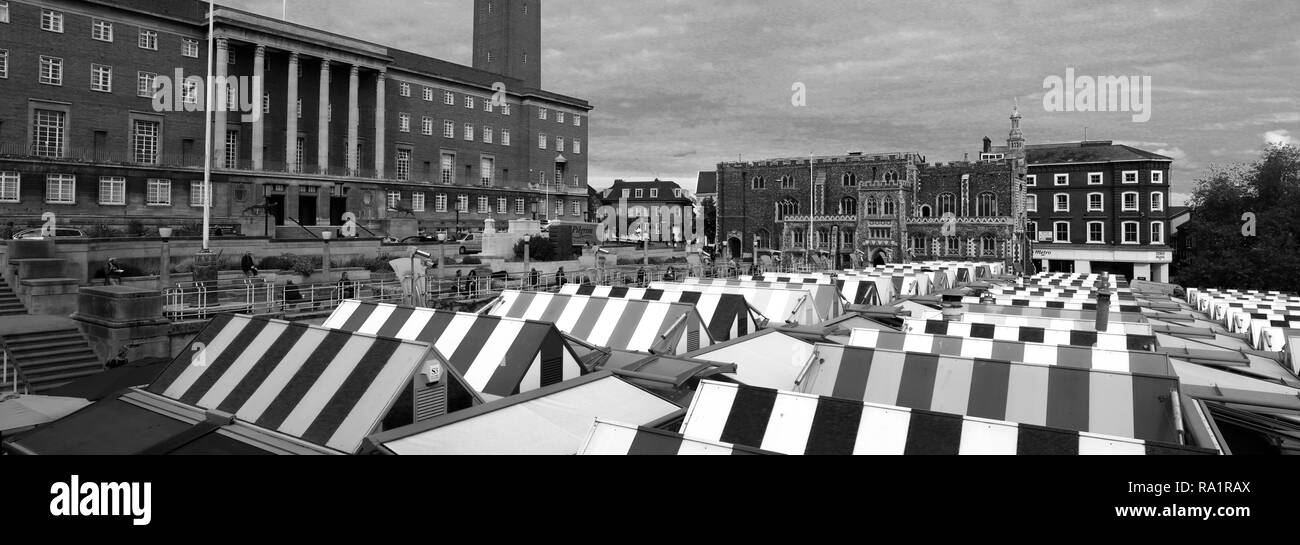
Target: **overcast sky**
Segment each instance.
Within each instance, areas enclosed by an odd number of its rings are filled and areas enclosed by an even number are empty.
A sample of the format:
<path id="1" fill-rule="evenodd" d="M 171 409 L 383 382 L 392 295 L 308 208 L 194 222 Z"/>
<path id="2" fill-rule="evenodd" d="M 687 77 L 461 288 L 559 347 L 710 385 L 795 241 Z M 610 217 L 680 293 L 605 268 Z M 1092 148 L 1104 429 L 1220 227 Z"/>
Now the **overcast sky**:
<path id="1" fill-rule="evenodd" d="M 590 121 L 590 182 L 604 188 L 615 179 L 673 178 L 693 188 L 698 170 L 712 170 L 719 161 L 848 152 L 920 151 L 930 162 L 960 160 L 965 153 L 978 153 L 982 136 L 1005 142 L 1013 100 L 1018 99 L 1029 144 L 1081 140 L 1086 126 L 1088 139 L 1110 139 L 1173 157 L 1175 205 L 1210 164 L 1252 161 L 1267 140 L 1300 142 L 1300 3 L 1293 0 L 1248 2 L 1201 1 L 1100 3 L 1071 1 L 895 2 L 848 0 L 547 0 L 543 1 L 543 87 L 589 100 L 595 108 Z M 287 0 L 290 21 L 470 65 L 473 2 L 459 0 Z M 1131 112 L 1046 112 L 1043 103 L 1045 77 L 1064 76 L 1067 67 L 1088 76 L 1150 76 L 1153 88 L 1149 122 L 1133 122 Z M 281 0 L 226 0 L 218 3 L 279 17 Z M 806 107 L 790 103 L 794 83 L 806 86 Z"/>

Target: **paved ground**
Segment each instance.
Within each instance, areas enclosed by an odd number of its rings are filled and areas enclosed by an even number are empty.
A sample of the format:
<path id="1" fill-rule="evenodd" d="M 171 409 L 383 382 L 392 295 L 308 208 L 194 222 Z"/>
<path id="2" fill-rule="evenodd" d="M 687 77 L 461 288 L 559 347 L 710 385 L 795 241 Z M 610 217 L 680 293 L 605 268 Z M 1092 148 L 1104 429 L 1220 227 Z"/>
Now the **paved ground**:
<path id="1" fill-rule="evenodd" d="M 77 329 L 79 325 L 76 321 L 66 317 L 35 315 L 17 315 L 15 316 L 0 316 L 0 336 L 16 334 L 33 333 L 66 329 Z"/>

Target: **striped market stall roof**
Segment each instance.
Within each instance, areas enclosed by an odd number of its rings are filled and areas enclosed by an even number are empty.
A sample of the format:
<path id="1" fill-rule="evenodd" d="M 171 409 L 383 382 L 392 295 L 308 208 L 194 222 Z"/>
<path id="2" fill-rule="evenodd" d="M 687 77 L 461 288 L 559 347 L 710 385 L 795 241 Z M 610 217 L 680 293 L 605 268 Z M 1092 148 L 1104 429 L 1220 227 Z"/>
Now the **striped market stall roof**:
<path id="1" fill-rule="evenodd" d="M 697 291 L 666 291 L 661 289 L 602 286 L 587 284 L 565 284 L 558 293 L 565 295 L 577 295 L 686 303 L 694 305 L 707 324 L 715 340 L 724 341 L 746 335 L 758 329 L 761 321 L 744 297 L 738 294 L 708 293 Z"/>
<path id="2" fill-rule="evenodd" d="M 815 308 L 820 319 L 824 320 L 839 316 L 843 311 L 844 306 L 837 286 L 833 284 L 762 282 L 707 278 L 686 278 L 679 283 L 687 285 L 702 285 L 802 290 L 809 292 L 811 296 L 810 301 Z M 769 315 L 770 320 L 777 318 Z"/>
<path id="3" fill-rule="evenodd" d="M 446 361 L 426 344 L 246 316 L 217 315 L 146 390 L 152 393 L 203 409 L 233 414 L 237 419 L 302 440 L 346 452 L 356 452 L 365 436 L 374 432 L 401 392 L 410 388 L 413 375 L 430 359 Z"/>
<path id="4" fill-rule="evenodd" d="M 1037 306 L 1018 306 L 995 304 L 991 305 L 964 303 L 965 311 L 978 314 L 1000 314 L 1010 316 L 1047 317 L 1045 318 L 1095 321 L 1097 313 L 1093 310 L 1083 310 L 1052 308 Z M 1134 311 L 1116 311 L 1113 306 L 1108 318 L 1109 323 L 1147 323 L 1147 319 L 1142 313 Z"/>
<path id="5" fill-rule="evenodd" d="M 843 275 L 809 274 L 794 276 L 789 276 L 782 274 L 775 276 L 769 274 L 753 276 L 739 276 L 741 281 L 765 281 L 782 283 L 833 284 L 839 289 L 840 294 L 848 304 L 877 306 L 883 303 L 876 279 L 851 275 Z"/>
<path id="6" fill-rule="evenodd" d="M 1058 318 L 966 312 L 960 317 L 960 321 L 964 323 L 987 324 L 1016 327 L 1037 327 L 1054 330 L 1069 330 L 1096 331 L 1096 324 L 1094 320 L 1077 320 Z M 1153 335 L 1151 324 L 1126 322 L 1112 323 L 1108 324 L 1107 332 L 1128 335 Z"/>
<path id="7" fill-rule="evenodd" d="M 1096 300 L 1096 291 L 1089 289 L 1055 289 L 994 287 L 987 291 L 999 297 L 1016 298 L 1037 298 L 1071 300 Z M 1113 300 L 1128 301 L 1134 301 L 1138 298 L 1130 291 L 1112 290 Z"/>
<path id="8" fill-rule="evenodd" d="M 391 305 L 344 301 L 324 323 L 324 327 L 430 343 L 449 360 L 450 365 L 460 373 L 473 390 L 492 396 L 506 397 L 578 377 L 582 372 L 578 357 L 557 329 L 550 323 Z"/>
<path id="9" fill-rule="evenodd" d="M 1154 351 L 1157 341 L 1153 334 L 1134 334 L 1112 331 L 1126 324 L 1118 324 L 1109 332 L 1098 332 L 1092 329 L 1054 329 L 1030 326 L 1002 326 L 986 323 L 954 322 L 939 320 L 923 320 L 907 319 L 904 324 L 904 332 L 953 336 L 957 337 L 1040 343 L 1051 345 L 1064 345 L 1080 347 L 1095 347 L 1108 350 L 1135 351 Z"/>
<path id="10" fill-rule="evenodd" d="M 597 419 L 579 451 L 581 455 L 772 455 L 776 453 L 748 447 L 713 441 L 704 441 L 686 437 L 680 434 L 658 429 L 613 422 Z"/>
<path id="11" fill-rule="evenodd" d="M 727 375 L 730 379 L 748 385 L 789 390 L 796 388 L 798 376 L 813 353 L 813 344 L 776 329 L 767 329 L 748 336 L 713 345 L 688 354 L 690 358 L 737 365 L 737 372 Z"/>
<path id="12" fill-rule="evenodd" d="M 1048 365 L 860 347 L 820 344 L 797 390 L 801 392 L 904 407 L 1149 440 L 1177 441 L 1177 423 L 1168 397 L 1180 387 L 1177 377 L 1173 375 L 1168 360 L 1164 359 L 1164 374 L 1128 373 L 1107 370 L 1118 367 L 1095 361 L 1091 368 L 1078 366 L 1069 361 Z M 1155 365 L 1129 365 L 1137 372 Z"/>
<path id="13" fill-rule="evenodd" d="M 866 402 L 706 381 L 702 383 L 680 430 L 684 436 L 698 440 L 751 446 L 784 454 L 968 455 L 983 454 L 1021 455 L 1144 454 L 1214 454 L 1210 450 L 1069 429 L 959 415 Z"/>
<path id="14" fill-rule="evenodd" d="M 747 303 L 761 314 L 766 322 L 784 323 L 791 322 L 799 325 L 818 323 L 824 320 L 812 302 L 812 293 L 806 289 L 796 289 L 745 287 L 740 286 L 684 284 L 661 282 L 652 282 L 649 288 L 670 291 L 691 291 L 714 294 L 734 294 L 743 296 Z"/>
<path id="15" fill-rule="evenodd" d="M 1032 297 L 1020 298 L 994 297 L 991 304 L 1005 306 L 1013 306 L 1037 308 L 1096 311 L 1098 303 L 1070 300 L 1064 300 L 1053 298 L 1038 298 Z M 1118 302 L 1112 301 L 1110 307 L 1112 312 L 1140 313 L 1142 308 L 1139 304 L 1126 304 L 1122 301 Z M 960 299 L 963 304 L 986 304 L 980 296 L 967 296 Z"/>
<path id="16" fill-rule="evenodd" d="M 1045 336 L 1039 337 L 1033 329 L 1020 331 L 1026 338 L 1009 340 L 908 332 L 886 331 L 870 329 L 854 329 L 848 344 L 852 346 L 886 349 L 928 354 L 992 359 L 1011 362 L 1118 372 L 1153 374 L 1165 376 L 1172 375 L 1167 355 L 1151 351 L 1133 351 L 1126 348 L 1108 349 L 1086 345 L 1045 343 L 1034 339 L 1048 340 Z M 1097 333 L 1083 332 L 1075 341 L 1084 341 Z M 1067 337 L 1052 340 L 1073 340 Z"/>
<path id="17" fill-rule="evenodd" d="M 550 322 L 567 334 L 593 345 L 619 350 L 666 354 L 683 354 L 714 343 L 711 333 L 694 304 L 556 294 L 507 290 L 486 309 L 489 315 Z"/>

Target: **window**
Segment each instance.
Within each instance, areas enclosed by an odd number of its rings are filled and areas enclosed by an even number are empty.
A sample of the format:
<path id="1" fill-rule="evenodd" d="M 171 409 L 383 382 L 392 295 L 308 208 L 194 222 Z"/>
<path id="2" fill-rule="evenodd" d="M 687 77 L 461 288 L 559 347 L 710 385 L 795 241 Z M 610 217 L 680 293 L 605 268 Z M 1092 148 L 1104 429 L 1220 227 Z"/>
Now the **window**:
<path id="1" fill-rule="evenodd" d="M 547 144 L 547 137 L 546 133 L 539 133 L 539 139 L 538 141 L 539 149 L 547 149 L 548 145 Z"/>
<path id="2" fill-rule="evenodd" d="M 573 187 L 577 188 L 581 188 L 582 186 L 579 175 L 578 177 L 576 174 L 573 178 Z"/>
<path id="3" fill-rule="evenodd" d="M 1037 240 L 1037 222 L 1030 221 L 1026 223 L 1026 232 L 1028 237 L 1032 240 Z"/>
<path id="4" fill-rule="evenodd" d="M 1026 199 L 1025 204 L 1027 212 L 1038 212 L 1037 201 L 1037 195 L 1031 195 L 1026 195 Z"/>
<path id="5" fill-rule="evenodd" d="M 866 215 L 871 216 L 878 215 L 878 206 L 877 201 L 874 196 L 869 196 L 865 204 L 865 211 Z"/>
<path id="6" fill-rule="evenodd" d="M 503 197 L 499 197 L 497 201 L 497 213 L 501 213 L 503 214 L 508 212 L 508 199 Z"/>
<path id="7" fill-rule="evenodd" d="M 204 194 L 204 182 L 200 180 L 201 181 L 192 181 L 190 185 L 190 207 L 203 207 L 208 201 Z M 208 195 L 209 197 L 212 189 L 209 187 Z"/>
<path id="8" fill-rule="evenodd" d="M 919 217 L 932 217 L 932 208 L 928 205 L 921 205 L 918 209 Z"/>
<path id="9" fill-rule="evenodd" d="M 386 203 L 386 208 L 391 211 L 396 209 L 400 204 L 401 196 L 401 191 L 391 190 L 387 192 Z"/>
<path id="10" fill-rule="evenodd" d="M 651 188 L 650 191 L 650 197 L 653 198 L 657 198 L 658 196 L 659 190 L 656 188 Z"/>
<path id="11" fill-rule="evenodd" d="M 1138 171 L 1124 171 L 1122 174 L 1123 183 L 1128 184 L 1138 183 Z"/>
<path id="12" fill-rule="evenodd" d="M 467 141 L 474 141 L 474 128 L 473 124 L 467 123 L 463 125 L 463 139 Z"/>
<path id="13" fill-rule="evenodd" d="M 1070 212 L 1070 198 L 1068 194 L 1056 194 L 1054 197 L 1054 212 Z"/>
<path id="14" fill-rule="evenodd" d="M 543 120 L 547 120 L 549 115 L 549 110 L 546 108 L 539 108 L 538 113 L 539 111 L 539 119 Z"/>
<path id="15" fill-rule="evenodd" d="M 895 203 L 892 197 L 887 196 L 883 200 L 882 213 L 887 216 L 891 216 L 895 215 L 896 211 L 895 207 Z"/>
<path id="16" fill-rule="evenodd" d="M 446 194 L 437 194 L 435 197 L 435 212 L 446 212 L 447 210 L 448 203 Z"/>
<path id="17" fill-rule="evenodd" d="M 186 80 L 181 83 L 182 102 L 185 104 L 198 104 L 199 81 Z M 301 102 L 299 102 L 299 117 L 301 117 Z"/>
<path id="18" fill-rule="evenodd" d="M 519 215 L 523 215 L 525 213 L 524 208 L 525 203 L 524 199 L 515 199 L 515 214 Z"/>
<path id="19" fill-rule="evenodd" d="M 1088 198 L 1087 211 L 1092 212 L 1100 212 L 1104 211 L 1104 195 L 1101 193 L 1089 193 Z"/>
<path id="20" fill-rule="evenodd" d="M 1151 174 L 1150 183 L 1155 184 L 1162 184 L 1164 180 L 1163 171 L 1158 171 L 1154 170 L 1149 174 Z"/>
<path id="21" fill-rule="evenodd" d="M 508 116 L 511 115 L 511 108 L 509 102 L 502 102 L 502 115 Z"/>
<path id="22" fill-rule="evenodd" d="M 44 157 L 61 158 L 64 154 L 64 147 L 66 123 L 66 113 L 61 111 L 39 109 L 34 111 L 33 128 L 33 151 L 36 156 Z"/>
<path id="23" fill-rule="evenodd" d="M 443 138 L 455 138 L 455 122 L 450 120 L 445 120 L 444 123 Z"/>
<path id="24" fill-rule="evenodd" d="M 998 210 L 996 196 L 990 192 L 985 192 L 978 195 L 977 200 L 977 216 L 982 217 L 990 217 L 998 215 Z"/>
<path id="25" fill-rule="evenodd" d="M 787 198 L 777 203 L 778 219 L 783 219 L 785 216 L 790 215 L 798 214 L 799 210 L 799 206 L 798 202 L 791 198 Z"/>
<path id="26" fill-rule="evenodd" d="M 985 257 L 990 257 L 996 255 L 996 239 L 991 235 L 985 235 L 981 237 L 981 255 Z"/>
<path id="27" fill-rule="evenodd" d="M 501 144 L 504 146 L 511 146 L 511 131 L 508 129 L 502 129 L 501 134 Z"/>
<path id="28" fill-rule="evenodd" d="M 630 197 L 631 190 L 629 189 L 623 189 L 622 192 L 622 198 L 626 199 Z"/>
<path id="29" fill-rule="evenodd" d="M 470 109 L 475 109 L 475 98 L 468 95 L 464 97 L 464 104 L 465 108 Z"/>
<path id="30" fill-rule="evenodd" d="M 927 250 L 927 244 L 925 235 L 913 234 L 909 236 L 909 248 L 917 253 L 924 254 Z"/>
<path id="31" fill-rule="evenodd" d="M 947 254 L 952 255 L 958 255 L 960 251 L 960 241 L 958 237 L 944 237 L 946 244 L 946 250 Z"/>
<path id="32" fill-rule="evenodd" d="M 198 39 L 182 38 L 181 42 L 182 44 L 182 56 L 190 58 L 199 58 L 199 53 L 200 43 Z"/>
<path id="33" fill-rule="evenodd" d="M 296 100 L 296 117 L 301 120 L 303 113 L 303 102 L 301 97 Z"/>
<path id="34" fill-rule="evenodd" d="M 1055 242 L 1062 243 L 1070 243 L 1070 223 L 1064 221 L 1054 222 Z"/>
<path id="35" fill-rule="evenodd" d="M 1150 225 L 1150 244 L 1163 244 L 1163 226 L 1164 226 L 1163 222 L 1152 222 Z"/>
<path id="36" fill-rule="evenodd" d="M 457 206 L 457 210 L 463 213 L 468 213 L 469 199 L 467 195 L 460 195 L 456 198 L 458 199 Z"/>
<path id="37" fill-rule="evenodd" d="M 9 7 L 7 1 L 0 1 L 0 23 L 9 23 Z"/>
<path id="38" fill-rule="evenodd" d="M 852 197 L 843 197 L 840 201 L 838 215 L 855 215 L 857 211 L 857 200 Z M 868 199 L 868 206 L 874 206 L 875 202 L 874 199 Z"/>
<path id="39" fill-rule="evenodd" d="M 8 79 L 8 63 L 9 53 L 7 49 L 0 49 L 0 79 Z"/>
<path id="40" fill-rule="evenodd" d="M 857 186 L 857 176 L 853 173 L 847 173 L 842 176 L 842 186 L 847 187 L 853 187 Z"/>
<path id="41" fill-rule="evenodd" d="M 21 175 L 17 172 L 0 172 L 0 202 L 11 203 L 16 203 L 20 202 L 20 185 Z"/>
<path id="42" fill-rule="evenodd" d="M 412 150 L 408 148 L 397 148 L 396 165 L 396 179 L 399 181 L 408 181 L 410 176 L 410 170 L 412 155 Z"/>
<path id="43" fill-rule="evenodd" d="M 765 189 L 765 181 L 763 177 L 754 177 L 751 182 L 751 189 Z"/>
<path id="44" fill-rule="evenodd" d="M 494 113 L 494 106 L 493 99 L 485 99 L 482 100 L 484 111 L 488 113 Z"/>
<path id="45" fill-rule="evenodd" d="M 580 154 L 582 151 L 582 140 L 575 139 L 572 143 L 572 152 L 575 154 Z"/>
<path id="46" fill-rule="evenodd" d="M 950 213 L 954 214 L 956 213 L 955 202 L 955 196 L 951 193 L 942 193 L 937 198 L 937 212 L 940 217 Z"/>
<path id="47" fill-rule="evenodd" d="M 1096 221 L 1092 221 L 1087 224 L 1088 227 L 1087 242 L 1091 244 L 1097 244 L 1104 243 L 1104 222 Z"/>
<path id="48" fill-rule="evenodd" d="M 409 114 L 403 113 L 399 113 L 399 132 L 410 132 L 410 118 Z"/>
<path id="49" fill-rule="evenodd" d="M 1031 187 L 1037 186 L 1036 181 L 1037 175 L 1026 175 L 1026 186 Z"/>
<path id="50" fill-rule="evenodd" d="M 556 114 L 556 119 L 557 123 L 565 123 L 565 112 L 561 111 L 557 111 Z"/>
<path id="51" fill-rule="evenodd" d="M 265 93 L 262 98 L 262 106 L 263 114 L 271 114 L 271 97 L 270 93 Z"/>
<path id="52" fill-rule="evenodd" d="M 1139 236 L 1139 222 L 1123 222 L 1122 226 L 1123 228 L 1123 244 L 1136 244 L 1140 243 Z"/>
<path id="53" fill-rule="evenodd" d="M 1125 192 L 1122 199 L 1123 207 L 1123 211 L 1138 211 L 1139 207 L 1138 200 L 1139 200 L 1137 192 Z"/>
<path id="54" fill-rule="evenodd" d="M 489 198 L 485 196 L 480 196 L 478 199 L 478 213 L 483 214 L 490 213 L 489 202 Z"/>
<path id="55" fill-rule="evenodd" d="M 445 185 L 449 185 L 453 183 L 454 175 L 454 171 L 455 155 L 450 153 L 442 153 L 440 160 L 440 181 Z"/>
<path id="56" fill-rule="evenodd" d="M 575 114 L 573 117 L 573 122 L 574 126 L 579 127 L 583 126 L 582 125 L 582 116 L 580 115 Z"/>
<path id="57" fill-rule="evenodd" d="M 576 217 L 581 217 L 583 214 L 582 207 L 582 203 L 578 201 L 572 201 L 572 215 Z"/>
<path id="58" fill-rule="evenodd" d="M 160 134 L 160 123 L 155 121 L 133 120 L 132 149 L 134 163 L 152 165 L 158 163 L 159 140 Z"/>
<path id="59" fill-rule="evenodd" d="M 425 194 L 422 192 L 412 192 L 412 212 L 425 212 Z"/>
<path id="60" fill-rule="evenodd" d="M 635 197 L 639 199 L 639 198 L 643 198 L 643 189 L 636 189 L 635 192 Z"/>
<path id="61" fill-rule="evenodd" d="M 1069 174 L 1054 174 L 1054 185 L 1059 186 L 1064 186 L 1068 185 L 1069 181 Z"/>
<path id="62" fill-rule="evenodd" d="M 112 67 L 98 64 L 91 64 L 91 90 L 99 92 L 112 92 Z"/>
<path id="63" fill-rule="evenodd" d="M 297 137 L 295 145 L 295 162 L 293 166 L 293 172 L 301 172 L 305 161 L 304 154 L 305 156 L 306 139 L 303 137 Z"/>
<path id="64" fill-rule="evenodd" d="M 787 176 L 782 176 L 777 179 L 779 187 L 782 189 L 795 189 L 794 179 L 790 176 L 786 175 Z"/>
<path id="65" fill-rule="evenodd" d="M 443 96 L 443 101 L 445 105 L 454 105 L 455 103 L 454 93 L 448 91 L 444 91 Z"/>
<path id="66" fill-rule="evenodd" d="M 1150 196 L 1150 211 L 1164 211 L 1164 200 L 1163 193 L 1159 192 L 1152 192 Z"/>
<path id="67" fill-rule="evenodd" d="M 494 140 L 494 129 L 490 126 L 484 126 L 482 136 L 483 143 L 492 144 Z"/>
<path id="68" fill-rule="evenodd" d="M 39 83 L 49 85 L 62 86 L 62 81 L 63 58 L 44 56 L 40 56 L 40 66 Z"/>
<path id="69" fill-rule="evenodd" d="M 558 201 L 557 199 L 554 212 L 556 216 L 564 216 L 564 205 L 563 201 Z M 656 232 L 659 226 L 651 226 Z"/>
<path id="70" fill-rule="evenodd" d="M 432 102 L 434 99 L 434 92 L 432 88 L 428 87 L 424 87 L 422 90 L 422 100 Z M 423 198 L 422 194 L 420 198 Z"/>
<path id="71" fill-rule="evenodd" d="M 111 22 L 99 19 L 92 19 L 92 39 L 105 42 L 113 42 L 113 23 Z"/>
<path id="72" fill-rule="evenodd" d="M 481 185 L 484 187 L 492 187 L 494 184 L 495 162 L 494 158 L 490 157 L 481 157 L 480 171 Z"/>
<path id="73" fill-rule="evenodd" d="M 1088 174 L 1088 185 L 1103 185 L 1103 173 L 1099 172 L 1092 172 Z"/>
<path id="74" fill-rule="evenodd" d="M 138 47 L 142 49 L 153 50 L 158 50 L 158 35 L 157 31 L 141 29 L 139 33 L 138 42 Z"/>
<path id="75" fill-rule="evenodd" d="M 148 179 L 147 184 L 146 204 L 149 206 L 169 206 L 172 204 L 171 195 L 171 181 L 166 179 Z"/>
<path id="76" fill-rule="evenodd" d="M 45 202 L 51 204 L 75 204 L 75 176 L 66 174 L 49 174 L 47 178 L 46 195 Z"/>
<path id="77" fill-rule="evenodd" d="M 802 246 L 804 243 L 805 236 L 804 232 L 799 230 L 795 230 L 792 234 L 792 244 L 798 246 Z"/>
<path id="78" fill-rule="evenodd" d="M 565 152 L 565 141 L 563 137 L 557 135 L 556 140 L 556 151 L 561 152 Z"/>
<path id="79" fill-rule="evenodd" d="M 41 29 L 47 31 L 61 33 L 63 32 L 63 13 L 58 11 L 43 9 L 41 13 Z"/>
<path id="80" fill-rule="evenodd" d="M 409 97 L 411 93 L 410 84 L 405 82 L 399 82 L 399 92 L 400 96 L 405 97 Z"/>
<path id="81" fill-rule="evenodd" d="M 226 132 L 225 168 L 230 169 L 234 169 L 238 168 L 239 138 L 240 134 L 239 130 L 230 130 Z"/>
<path id="82" fill-rule="evenodd" d="M 432 136 L 434 129 L 434 122 L 432 118 L 428 117 L 422 117 L 422 134 L 428 136 Z"/>

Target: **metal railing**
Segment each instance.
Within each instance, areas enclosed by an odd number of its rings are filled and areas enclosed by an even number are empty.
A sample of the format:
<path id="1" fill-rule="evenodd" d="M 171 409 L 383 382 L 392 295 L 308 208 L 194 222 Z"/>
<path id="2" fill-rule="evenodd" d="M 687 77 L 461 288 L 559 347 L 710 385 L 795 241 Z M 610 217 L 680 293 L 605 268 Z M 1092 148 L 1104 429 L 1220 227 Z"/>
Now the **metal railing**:
<path id="1" fill-rule="evenodd" d="M 171 321 L 182 321 L 208 319 L 217 314 L 228 313 L 293 316 L 303 314 L 325 314 L 333 310 L 342 300 L 355 299 L 370 302 L 397 303 L 408 299 L 402 280 L 390 278 L 295 285 L 269 283 L 260 279 L 249 279 L 238 283 L 211 285 L 193 282 L 187 282 L 164 290 L 164 316 Z"/>
<path id="2" fill-rule="evenodd" d="M 0 350 L 3 354 L 2 372 L 0 370 L 0 384 L 10 384 L 12 394 L 20 393 L 18 387 L 20 382 L 22 385 L 22 394 L 29 394 L 30 382 L 25 376 L 15 360 L 10 357 L 7 347 L 0 344 Z M 0 391 L 0 398 L 6 392 Z"/>

